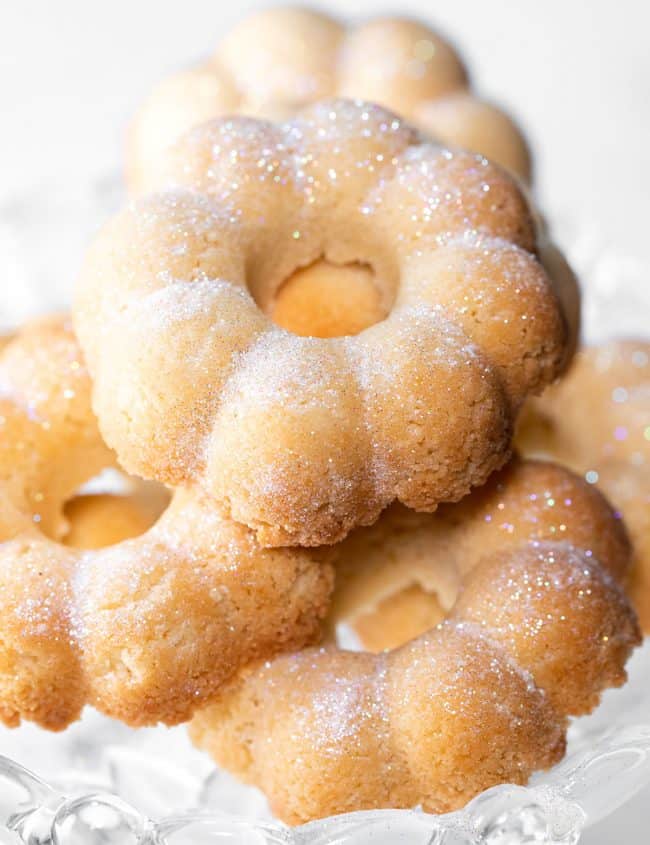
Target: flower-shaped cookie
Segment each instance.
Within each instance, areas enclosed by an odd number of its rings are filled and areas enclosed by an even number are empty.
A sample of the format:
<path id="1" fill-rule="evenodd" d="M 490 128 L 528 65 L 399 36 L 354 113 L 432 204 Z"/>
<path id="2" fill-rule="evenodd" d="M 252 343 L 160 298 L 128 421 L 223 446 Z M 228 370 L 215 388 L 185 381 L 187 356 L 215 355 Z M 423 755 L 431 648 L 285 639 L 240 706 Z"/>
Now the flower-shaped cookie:
<path id="1" fill-rule="evenodd" d="M 291 824 L 335 814 L 372 808 L 421 806 L 428 812 L 444 812 L 459 808 L 478 793 L 499 783 L 525 783 L 535 770 L 549 767 L 563 755 L 568 716 L 585 714 L 595 707 L 604 689 L 624 683 L 626 659 L 640 640 L 636 617 L 621 585 L 630 564 L 630 548 L 622 523 L 600 493 L 566 469 L 546 463 L 516 461 L 471 495 L 431 516 L 389 510 L 374 526 L 357 531 L 334 551 L 339 556 L 334 617 L 357 625 L 362 610 L 385 611 L 374 603 L 412 584 L 424 584 L 439 601 L 439 615 L 417 631 L 418 602 L 408 593 L 398 611 L 383 616 L 385 650 L 377 654 L 344 650 L 333 645 L 283 655 L 247 668 L 222 688 L 212 705 L 195 715 L 190 734 L 224 767 L 266 793 L 276 814 Z"/>
<path id="2" fill-rule="evenodd" d="M 284 125 L 244 118 L 216 120 L 188 133 L 171 152 L 162 182 L 170 189 L 131 204 L 104 229 L 88 253 L 76 297 L 76 327 L 94 379 L 94 404 L 104 435 L 128 471 L 175 485 L 198 481 L 213 498 L 226 503 L 233 518 L 255 529 L 263 545 L 316 545 L 339 540 L 355 525 L 371 523 L 394 498 L 416 509 L 433 510 L 441 501 L 458 500 L 508 458 L 513 420 L 523 398 L 553 380 L 565 362 L 569 339 L 563 307 L 536 255 L 536 231 L 526 199 L 512 178 L 482 157 L 428 143 L 392 113 L 359 101 L 319 102 Z M 325 338 L 303 323 L 306 312 L 319 320 L 322 307 L 335 308 Z M 303 293 L 299 333 L 293 332 L 291 300 Z M 323 290 L 317 268 L 346 281 Z M 270 319 L 278 308 L 286 319 Z"/>
<path id="3" fill-rule="evenodd" d="M 494 105 L 476 97 L 469 89 L 467 72 L 459 55 L 447 41 L 427 26 L 406 18 L 381 17 L 347 28 L 330 16 L 308 9 L 276 8 L 255 13 L 246 18 L 225 37 L 212 57 L 196 67 L 173 75 L 158 85 L 138 112 L 130 131 L 127 152 L 128 181 L 133 190 L 140 193 L 155 184 L 158 168 L 170 144 L 192 127 L 213 118 L 233 114 L 286 119 L 301 108 L 320 99 L 342 96 L 372 101 L 388 107 L 441 141 L 479 152 L 528 181 L 532 165 L 526 141 L 510 117 Z"/>

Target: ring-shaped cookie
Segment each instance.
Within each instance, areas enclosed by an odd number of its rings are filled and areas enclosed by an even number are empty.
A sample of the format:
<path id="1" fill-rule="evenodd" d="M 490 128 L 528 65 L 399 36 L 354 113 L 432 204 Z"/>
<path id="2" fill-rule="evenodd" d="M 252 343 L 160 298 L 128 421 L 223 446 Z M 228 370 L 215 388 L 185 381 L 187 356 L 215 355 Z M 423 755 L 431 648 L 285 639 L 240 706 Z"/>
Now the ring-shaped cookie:
<path id="1" fill-rule="evenodd" d="M 332 579 L 330 569 L 299 550 L 262 550 L 249 530 L 226 519 L 195 490 L 178 490 L 168 509 L 152 529 L 138 538 L 99 550 L 81 551 L 55 541 L 65 534 L 64 504 L 87 479 L 115 461 L 101 439 L 90 404 L 90 382 L 78 345 L 66 323 L 57 319 L 28 326 L 0 354 L 0 720 L 13 727 L 23 718 L 58 731 L 78 717 L 85 703 L 133 725 L 182 722 L 246 661 L 311 641 L 319 635 L 320 619 L 327 608 Z"/>
<path id="2" fill-rule="evenodd" d="M 619 519 L 597 490 L 561 467 L 533 462 L 515 463 L 463 501 L 432 515 L 387 512 L 375 526 L 358 530 L 341 545 L 334 619 L 358 621 L 354 613 L 394 589 L 420 581 L 439 594 L 444 621 L 403 645 L 378 654 L 348 651 L 332 646 L 279 657 L 241 672 L 191 724 L 192 739 L 228 770 L 267 793 L 275 813 L 291 824 L 335 814 L 372 808 L 421 806 L 429 812 L 444 812 L 459 808 L 475 795 L 499 783 L 525 783 L 534 771 L 550 767 L 563 756 L 567 717 L 591 711 L 605 688 L 625 682 L 625 661 L 640 639 L 636 618 L 621 585 L 629 564 L 629 545 Z M 396 569 L 402 584 L 390 581 Z"/>
<path id="3" fill-rule="evenodd" d="M 233 518 L 253 528 L 263 545 L 316 545 L 340 540 L 354 526 L 371 523 L 394 498 L 415 509 L 432 510 L 442 501 L 457 500 L 507 460 L 514 416 L 523 399 L 552 380 L 563 366 L 570 340 L 562 304 L 536 255 L 536 232 L 528 204 L 514 181 L 483 158 L 426 142 L 389 111 L 357 101 L 319 102 L 284 126 L 243 118 L 211 122 L 190 132 L 171 153 L 163 183 L 174 188 L 131 204 L 103 230 L 87 255 L 76 297 L 75 323 L 94 381 L 94 404 L 104 436 L 128 471 L 176 485 L 198 481 L 213 498 L 226 504 Z M 270 320 L 275 298 L 293 274 L 319 261 L 367 269 L 382 318 L 354 335 L 331 337 L 298 336 Z"/>

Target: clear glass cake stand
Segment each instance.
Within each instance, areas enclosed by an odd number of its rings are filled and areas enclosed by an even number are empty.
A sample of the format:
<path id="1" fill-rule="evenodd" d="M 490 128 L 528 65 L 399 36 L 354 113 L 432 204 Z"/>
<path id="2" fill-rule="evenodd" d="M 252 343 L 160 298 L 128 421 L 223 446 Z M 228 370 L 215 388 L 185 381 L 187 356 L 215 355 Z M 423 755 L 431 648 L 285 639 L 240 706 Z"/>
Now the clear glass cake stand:
<path id="1" fill-rule="evenodd" d="M 609 815 L 650 783 L 650 641 L 630 660 L 630 682 L 621 690 L 609 691 L 595 714 L 575 721 L 571 727 L 567 759 L 549 772 L 537 775 L 526 788 L 502 785 L 477 797 L 462 812 L 436 817 L 415 810 L 362 812 L 331 818 L 292 830 L 274 821 L 260 792 L 237 784 L 190 745 L 183 727 L 134 731 L 90 711 L 67 732 L 55 736 L 28 724 L 15 731 L 0 729 L 0 842 L 15 845 L 254 845 L 385 845 L 402 842 L 411 845 L 574 845 L 586 828 Z M 30 314 L 67 306 L 83 242 L 92 228 L 117 204 L 117 180 L 101 179 L 84 194 L 73 196 L 57 188 L 38 193 L 48 201 L 25 196 L 0 202 L 0 268 L 6 280 L 0 304 L 0 328 L 9 327 Z M 557 227 L 584 284 L 584 334 L 588 340 L 646 334 L 650 302 L 649 268 L 606 247 L 596 230 L 577 229 L 557 214 Z"/>

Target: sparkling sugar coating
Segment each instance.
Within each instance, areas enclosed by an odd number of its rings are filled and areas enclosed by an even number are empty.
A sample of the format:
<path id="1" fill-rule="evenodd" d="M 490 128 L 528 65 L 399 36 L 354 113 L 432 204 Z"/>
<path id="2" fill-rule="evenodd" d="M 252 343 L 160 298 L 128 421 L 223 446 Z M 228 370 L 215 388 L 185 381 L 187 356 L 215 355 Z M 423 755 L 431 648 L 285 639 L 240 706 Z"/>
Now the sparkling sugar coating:
<path id="1" fill-rule="evenodd" d="M 265 792 L 276 815 L 292 824 L 363 809 L 422 806 L 427 811 L 443 813 L 460 807 L 480 792 L 499 783 L 524 784 L 535 770 L 547 768 L 563 757 L 568 717 L 591 712 L 604 689 L 625 682 L 625 662 L 640 639 L 636 618 L 622 586 L 630 562 L 630 547 L 620 520 L 598 491 L 559 465 L 517 461 L 461 502 L 428 516 L 393 506 L 374 526 L 357 530 L 336 549 L 338 576 L 332 621 L 347 620 L 415 582 L 438 594 L 440 622 L 423 633 L 412 628 L 414 614 L 410 594 L 390 621 L 398 625 L 383 637 L 390 650 L 375 654 L 344 651 L 333 645 L 286 655 L 243 669 L 190 724 L 191 737 L 224 768 Z"/>
<path id="2" fill-rule="evenodd" d="M 130 128 L 127 150 L 127 180 L 133 193 L 142 193 L 157 185 L 157 173 L 169 147 L 187 130 L 216 117 L 236 114 L 277 119 L 288 117 L 306 106 L 330 97 L 351 97 L 376 102 L 396 111 L 428 134 L 448 144 L 473 150 L 504 166 L 527 182 L 531 176 L 531 158 L 527 143 L 514 121 L 494 104 L 480 99 L 470 90 L 466 69 L 454 48 L 428 26 L 403 17 L 378 17 L 347 29 L 334 19 L 315 10 L 277 8 L 250 14 L 224 37 L 212 58 L 192 68 L 174 74 L 158 84 L 137 113 Z"/>
<path id="3" fill-rule="evenodd" d="M 630 561 L 630 546 L 623 524 L 597 489 L 561 466 L 529 460 L 513 460 L 505 469 L 492 475 L 486 484 L 457 503 L 443 505 L 433 514 L 416 513 L 396 504 L 387 510 L 374 525 L 354 531 L 336 548 L 336 585 L 327 621 L 332 632 L 341 624 L 352 631 L 362 647 L 374 651 L 397 647 L 439 623 L 457 602 L 464 581 L 485 556 L 555 542 L 570 544 L 582 550 L 589 561 L 594 558 L 620 582 L 627 578 Z M 531 573 L 539 567 L 531 562 Z"/>
<path id="4" fill-rule="evenodd" d="M 128 470 L 172 484 L 198 482 L 238 520 L 254 529 L 262 545 L 316 545 L 340 540 L 353 526 L 371 523 L 395 497 L 416 509 L 432 510 L 442 501 L 459 499 L 507 460 L 514 416 L 523 399 L 552 380 L 564 365 L 573 340 L 561 294 L 536 257 L 536 230 L 528 204 L 515 182 L 480 156 L 427 143 L 391 112 L 356 100 L 314 104 L 283 125 L 240 117 L 213 121 L 186 134 L 168 154 L 160 183 L 166 190 L 131 204 L 104 229 L 88 253 L 76 297 L 75 322 L 94 380 L 94 404 L 105 436 Z M 319 261 L 369 266 L 387 311 L 387 317 L 354 335 L 321 338 L 294 335 L 267 317 L 279 289 L 295 271 Z"/>
<path id="5" fill-rule="evenodd" d="M 518 445 L 527 454 L 550 456 L 564 463 L 583 475 L 588 482 L 603 489 L 622 514 L 631 534 L 635 556 L 630 584 L 631 594 L 645 632 L 650 632 L 650 342 L 630 339 L 614 341 L 583 349 L 577 356 L 567 375 L 540 398 L 529 402 L 525 407 L 518 433 Z"/>
<path id="6" fill-rule="evenodd" d="M 89 552 L 59 544 L 67 529 L 64 505 L 83 483 L 116 460 L 101 438 L 90 404 L 90 380 L 75 338 L 65 320 L 53 319 L 27 326 L 0 354 L 0 711 L 0 720 L 14 727 L 24 718 L 56 731 L 78 718 L 85 703 L 133 725 L 186 721 L 238 667 L 253 658 L 270 656 L 285 648 L 297 648 L 317 638 L 332 586 L 331 569 L 301 550 L 261 550 L 250 531 L 228 520 L 195 489 L 176 490 L 172 503 L 154 527 L 138 538 Z"/>

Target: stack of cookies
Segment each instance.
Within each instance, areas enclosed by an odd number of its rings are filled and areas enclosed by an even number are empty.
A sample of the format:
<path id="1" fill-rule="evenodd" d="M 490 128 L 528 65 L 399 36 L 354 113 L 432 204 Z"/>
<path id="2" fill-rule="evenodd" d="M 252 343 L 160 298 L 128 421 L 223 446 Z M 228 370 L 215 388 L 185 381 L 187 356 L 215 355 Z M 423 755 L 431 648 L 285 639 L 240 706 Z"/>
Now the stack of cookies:
<path id="1" fill-rule="evenodd" d="M 61 731 L 89 705 L 134 727 L 189 722 L 192 739 L 222 766 L 265 791 L 277 816 L 292 824 L 358 809 L 421 806 L 432 813 L 453 810 L 495 783 L 520 783 L 563 758 L 568 718 L 591 712 L 606 688 L 624 683 L 626 659 L 641 639 L 638 617 L 650 629 L 650 564 L 647 478 L 650 344 L 627 341 L 577 353 L 579 297 L 575 278 L 532 207 L 523 183 L 532 173 L 527 144 L 506 114 L 472 95 L 461 58 L 437 33 L 412 21 L 384 17 L 351 29 L 319 13 L 284 9 L 253 15 L 228 36 L 209 62 L 163 82 L 136 116 L 128 143 L 128 183 L 134 199 L 100 233 L 86 255 L 71 316 L 41 319 L 6 339 L 0 352 L 0 719 L 13 727 L 25 719 Z M 108 467 L 134 477 L 125 494 L 83 495 L 83 484 Z M 630 527 L 598 489 L 601 481 Z"/>

